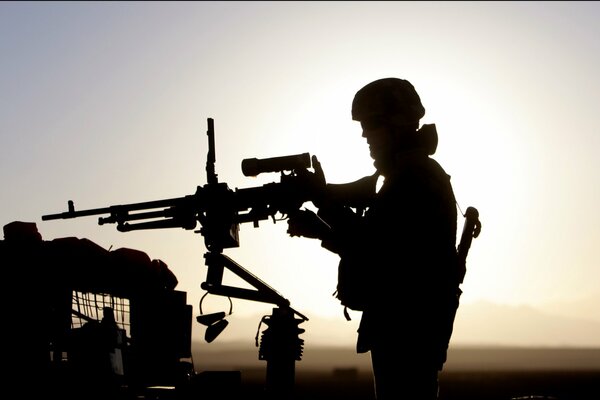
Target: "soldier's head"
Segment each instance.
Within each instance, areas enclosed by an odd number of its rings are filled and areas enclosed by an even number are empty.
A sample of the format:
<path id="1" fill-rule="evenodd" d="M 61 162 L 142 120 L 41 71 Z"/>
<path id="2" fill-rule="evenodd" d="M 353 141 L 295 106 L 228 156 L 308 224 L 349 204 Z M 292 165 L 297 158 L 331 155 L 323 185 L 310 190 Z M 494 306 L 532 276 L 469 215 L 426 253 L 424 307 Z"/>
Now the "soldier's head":
<path id="1" fill-rule="evenodd" d="M 372 82 L 363 87 L 356 93 L 352 103 L 352 119 L 360 122 L 363 130 L 362 136 L 366 138 L 369 145 L 371 156 L 375 161 L 375 166 L 379 169 L 393 157 L 397 152 L 414 147 L 418 143 L 417 133 L 420 119 L 424 116 L 425 111 L 418 94 L 413 86 L 409 81 L 397 78 L 384 78 Z"/>

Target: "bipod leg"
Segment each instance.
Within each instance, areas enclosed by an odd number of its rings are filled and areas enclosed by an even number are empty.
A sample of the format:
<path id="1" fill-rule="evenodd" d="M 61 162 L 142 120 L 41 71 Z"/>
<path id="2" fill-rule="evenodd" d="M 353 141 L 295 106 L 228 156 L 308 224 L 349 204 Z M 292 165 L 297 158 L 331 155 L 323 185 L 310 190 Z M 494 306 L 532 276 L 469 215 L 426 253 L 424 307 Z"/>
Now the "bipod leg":
<path id="1" fill-rule="evenodd" d="M 263 317 L 262 321 L 269 327 L 262 332 L 259 350 L 259 359 L 267 361 L 266 374 L 266 385 L 265 389 L 268 399 L 288 400 L 293 398 L 295 379 L 295 362 L 301 360 L 304 341 L 298 336 L 305 331 L 298 326 L 305 320 L 295 318 L 293 311 L 289 308 L 274 308 L 272 315 Z"/>

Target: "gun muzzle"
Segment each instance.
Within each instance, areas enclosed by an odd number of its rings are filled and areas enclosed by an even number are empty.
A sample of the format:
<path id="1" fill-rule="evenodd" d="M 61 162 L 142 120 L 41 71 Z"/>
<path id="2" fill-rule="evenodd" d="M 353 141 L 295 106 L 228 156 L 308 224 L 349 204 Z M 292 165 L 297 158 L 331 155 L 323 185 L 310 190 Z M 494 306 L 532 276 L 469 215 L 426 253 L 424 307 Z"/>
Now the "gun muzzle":
<path id="1" fill-rule="evenodd" d="M 244 176 L 256 176 L 261 173 L 268 172 L 277 172 L 311 167 L 311 158 L 309 153 L 302 153 L 302 154 L 260 159 L 254 158 L 250 158 L 242 160 L 241 166 Z"/>

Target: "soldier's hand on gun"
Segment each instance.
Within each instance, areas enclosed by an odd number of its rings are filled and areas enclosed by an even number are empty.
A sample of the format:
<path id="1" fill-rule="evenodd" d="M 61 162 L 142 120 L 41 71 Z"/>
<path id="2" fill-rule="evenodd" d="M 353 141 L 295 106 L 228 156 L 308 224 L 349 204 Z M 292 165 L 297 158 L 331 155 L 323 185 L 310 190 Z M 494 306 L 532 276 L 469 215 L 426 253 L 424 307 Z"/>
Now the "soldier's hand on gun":
<path id="1" fill-rule="evenodd" d="M 311 159 L 314 172 L 304 169 L 297 171 L 297 180 L 310 195 L 312 202 L 319 208 L 325 199 L 326 191 L 326 179 L 321 164 L 314 154 Z"/>
<path id="2" fill-rule="evenodd" d="M 316 214 L 309 210 L 299 210 L 288 217 L 288 228 L 287 233 L 291 236 L 300 236 L 309 238 L 322 239 L 326 237 L 331 230 L 330 226 Z"/>

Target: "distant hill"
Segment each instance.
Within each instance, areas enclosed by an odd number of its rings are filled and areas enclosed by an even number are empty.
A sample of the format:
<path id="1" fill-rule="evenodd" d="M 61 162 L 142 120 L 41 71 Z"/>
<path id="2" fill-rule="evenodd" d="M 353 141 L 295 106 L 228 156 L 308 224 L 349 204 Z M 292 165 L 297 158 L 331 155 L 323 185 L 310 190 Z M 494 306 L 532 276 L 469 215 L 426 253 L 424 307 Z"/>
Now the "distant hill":
<path id="1" fill-rule="evenodd" d="M 600 321 L 578 317 L 569 317 L 562 315 L 553 315 L 528 306 L 513 306 L 499 305 L 488 302 L 479 302 L 461 306 L 456 320 L 453 343 L 460 344 L 505 345 L 530 346 L 581 347 L 600 347 Z"/>
<path id="2" fill-rule="evenodd" d="M 452 341 L 452 345 L 516 346 L 539 347 L 600 347 L 600 320 L 588 319 L 549 314 L 528 306 L 506 306 L 483 301 L 470 304 L 462 304 L 458 312 Z M 309 319 L 298 326 L 306 331 L 300 335 L 307 347 L 321 346 L 354 347 L 360 314 L 359 312 L 351 312 L 352 321 L 345 321 L 341 307 L 339 317 L 323 318 L 308 315 Z M 226 317 L 230 324 L 211 346 L 217 343 L 228 342 L 246 343 L 253 347 L 255 338 L 262 316 L 242 317 L 234 315 Z M 205 328 L 194 321 L 194 338 L 201 340 Z M 390 323 L 394 317 L 401 325 L 401 315 L 390 314 Z M 260 329 L 263 330 L 267 327 L 263 324 Z M 564 309 L 561 314 L 567 314 Z"/>
<path id="3" fill-rule="evenodd" d="M 600 292 L 585 296 L 570 301 L 552 302 L 545 304 L 539 306 L 540 310 L 544 310 L 549 314 L 560 316 L 600 322 Z"/>
<path id="4" fill-rule="evenodd" d="M 529 307 L 518 307 L 501 305 L 485 302 L 461 305 L 445 370 L 507 370 L 511 369 L 532 370 L 600 370 L 600 322 L 591 320 L 550 315 Z M 314 369 L 354 368 L 365 371 L 370 369 L 370 359 L 368 354 L 356 354 L 355 349 L 356 334 L 360 313 L 352 313 L 352 321 L 346 321 L 341 314 L 339 318 L 321 318 L 309 316 L 310 320 L 298 325 L 306 331 L 300 335 L 304 342 L 303 360 L 297 364 L 297 368 Z M 261 317 L 230 317 L 230 325 L 213 343 L 203 341 L 204 327 L 194 324 L 194 361 L 199 369 L 223 369 L 264 368 L 266 362 L 258 359 L 258 349 L 255 341 Z M 259 330 L 267 329 L 264 323 Z"/>

